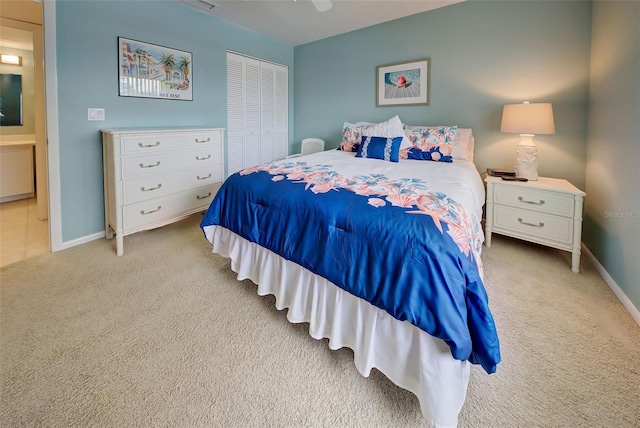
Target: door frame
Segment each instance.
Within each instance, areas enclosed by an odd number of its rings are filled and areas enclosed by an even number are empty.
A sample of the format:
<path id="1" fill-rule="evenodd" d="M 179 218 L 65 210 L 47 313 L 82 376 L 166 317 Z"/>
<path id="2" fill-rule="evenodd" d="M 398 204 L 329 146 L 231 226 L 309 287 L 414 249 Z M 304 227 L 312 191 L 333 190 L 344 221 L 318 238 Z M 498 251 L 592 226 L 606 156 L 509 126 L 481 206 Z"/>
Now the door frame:
<path id="1" fill-rule="evenodd" d="M 32 34 L 34 83 L 34 131 L 36 144 L 35 145 L 35 174 L 37 194 L 37 216 L 39 220 L 46 220 L 48 216 L 47 162 L 45 102 L 43 55 L 43 31 L 41 25 L 5 17 L 0 17 L 0 26 L 25 31 Z"/>
<path id="2" fill-rule="evenodd" d="M 43 9 L 44 68 L 46 111 L 45 115 L 46 119 L 47 151 L 46 149 L 47 160 L 49 197 L 49 220 L 50 248 L 52 252 L 58 251 L 70 247 L 63 244 L 62 233 L 61 192 L 59 145 L 57 78 L 56 33 L 56 1 L 52 0 L 42 1 Z"/>

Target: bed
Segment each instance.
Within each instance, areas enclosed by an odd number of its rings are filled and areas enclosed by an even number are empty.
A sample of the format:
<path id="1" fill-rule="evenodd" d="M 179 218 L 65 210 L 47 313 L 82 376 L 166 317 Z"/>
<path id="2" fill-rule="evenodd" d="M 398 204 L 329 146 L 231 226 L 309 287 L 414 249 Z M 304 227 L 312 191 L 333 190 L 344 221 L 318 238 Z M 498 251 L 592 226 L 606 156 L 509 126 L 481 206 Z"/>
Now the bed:
<path id="1" fill-rule="evenodd" d="M 330 349 L 352 348 L 356 369 L 366 378 L 374 366 L 393 382 L 417 395 L 424 417 L 435 427 L 454 427 L 465 399 L 471 364 L 478 364 L 488 373 L 494 373 L 500 360 L 499 342 L 482 279 L 481 247 L 484 239 L 480 223 L 485 190 L 472 160 L 452 159 L 447 162 L 419 161 L 410 153 L 417 150 L 423 161 L 428 147 L 434 158 L 452 152 L 450 147 L 438 155 L 432 151 L 434 144 L 414 139 L 408 147 L 400 137 L 368 137 L 359 132 L 357 145 L 341 144 L 342 150 L 332 150 L 251 167 L 228 177 L 200 223 L 205 236 L 212 243 L 212 251 L 230 259 L 239 280 L 248 278 L 256 284 L 258 295 L 274 294 L 278 310 L 288 308 L 287 317 L 291 323 L 309 322 L 309 334 L 316 339 L 328 338 Z M 389 152 L 395 153 L 396 161 L 389 161 Z"/>

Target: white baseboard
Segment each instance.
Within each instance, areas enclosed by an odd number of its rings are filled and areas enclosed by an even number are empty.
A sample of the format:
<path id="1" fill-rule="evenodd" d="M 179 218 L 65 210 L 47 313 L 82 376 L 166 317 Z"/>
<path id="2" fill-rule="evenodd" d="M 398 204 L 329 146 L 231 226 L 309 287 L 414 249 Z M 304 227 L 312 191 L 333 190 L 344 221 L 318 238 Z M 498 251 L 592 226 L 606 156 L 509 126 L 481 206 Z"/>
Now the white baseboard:
<path id="1" fill-rule="evenodd" d="M 89 235 L 69 241 L 64 241 L 59 248 L 51 250 L 56 251 L 68 249 L 79 245 L 93 241 L 98 239 L 105 238 L 105 233 L 104 231 L 96 233 Z"/>
<path id="2" fill-rule="evenodd" d="M 602 265 L 584 244 L 582 242 L 582 251 L 590 260 L 598 272 L 620 301 L 640 327 L 640 310 L 634 306 L 634 305 L 617 283 L 613 279 Z"/>

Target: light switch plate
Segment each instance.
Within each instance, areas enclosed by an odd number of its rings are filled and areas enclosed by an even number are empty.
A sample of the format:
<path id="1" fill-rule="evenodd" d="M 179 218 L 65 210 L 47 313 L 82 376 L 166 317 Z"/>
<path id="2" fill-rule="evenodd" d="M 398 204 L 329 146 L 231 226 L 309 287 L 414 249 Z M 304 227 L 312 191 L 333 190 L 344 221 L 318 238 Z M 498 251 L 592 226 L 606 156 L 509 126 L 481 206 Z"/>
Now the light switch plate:
<path id="1" fill-rule="evenodd" d="M 88 108 L 88 120 L 91 121 L 101 121 L 105 120 L 105 112 L 104 108 Z"/>

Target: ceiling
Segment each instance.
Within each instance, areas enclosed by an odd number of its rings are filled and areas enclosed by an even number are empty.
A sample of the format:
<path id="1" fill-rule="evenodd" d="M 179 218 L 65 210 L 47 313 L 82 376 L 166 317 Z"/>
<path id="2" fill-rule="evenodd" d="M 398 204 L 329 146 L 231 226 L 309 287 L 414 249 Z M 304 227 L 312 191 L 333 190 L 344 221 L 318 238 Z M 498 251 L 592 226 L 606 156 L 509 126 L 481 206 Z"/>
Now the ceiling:
<path id="1" fill-rule="evenodd" d="M 332 0 L 333 7 L 326 12 L 318 12 L 310 0 L 204 0 L 215 5 L 208 13 L 235 24 L 280 41 L 292 46 L 296 46 L 392 20 L 457 3 L 465 0 Z M 177 0 L 183 3 L 197 3 L 201 0 Z"/>

